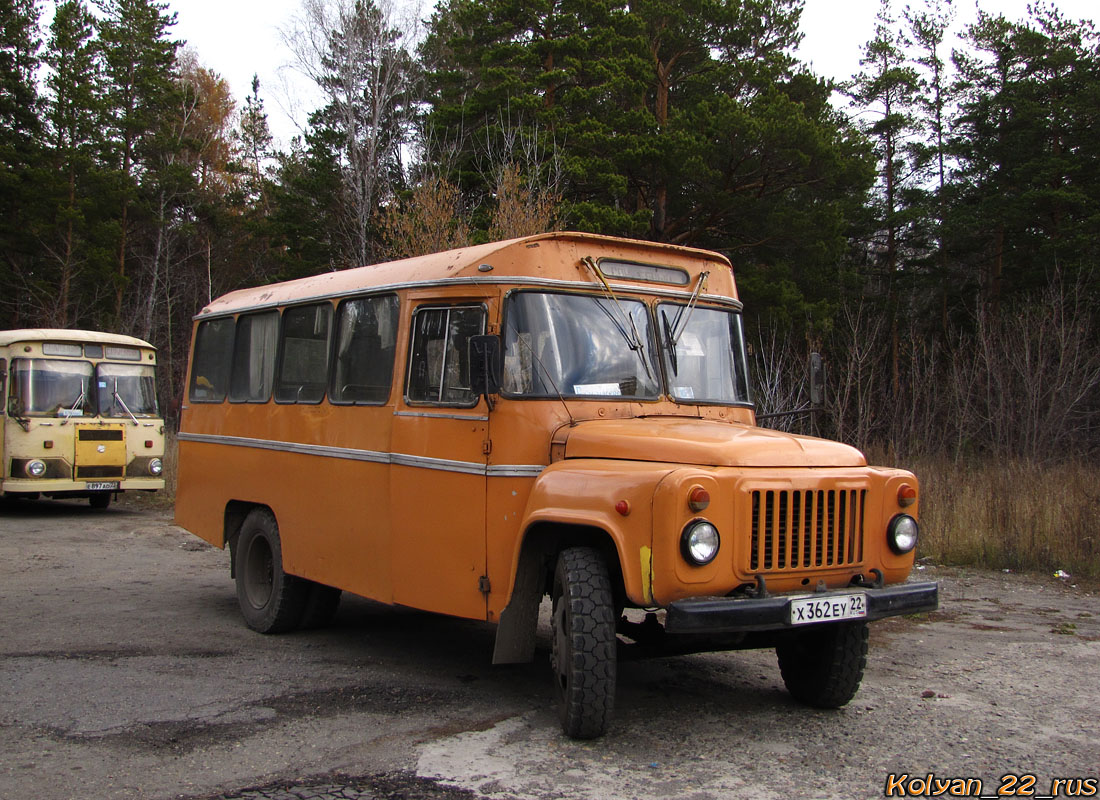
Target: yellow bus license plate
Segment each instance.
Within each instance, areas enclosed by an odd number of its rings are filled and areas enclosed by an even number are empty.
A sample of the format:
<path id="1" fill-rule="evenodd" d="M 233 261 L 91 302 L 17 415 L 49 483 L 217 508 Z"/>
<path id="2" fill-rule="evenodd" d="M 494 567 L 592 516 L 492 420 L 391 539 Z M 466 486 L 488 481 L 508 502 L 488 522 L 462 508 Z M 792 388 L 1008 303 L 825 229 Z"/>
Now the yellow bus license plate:
<path id="1" fill-rule="evenodd" d="M 842 620 L 859 619 L 867 616 L 867 608 L 866 595 L 861 592 L 843 595 L 830 595 L 826 597 L 809 597 L 790 600 L 790 625 L 797 625 Z"/>
<path id="2" fill-rule="evenodd" d="M 119 482 L 88 482 L 85 487 L 89 490 L 106 490 L 117 491 L 119 488 Z"/>

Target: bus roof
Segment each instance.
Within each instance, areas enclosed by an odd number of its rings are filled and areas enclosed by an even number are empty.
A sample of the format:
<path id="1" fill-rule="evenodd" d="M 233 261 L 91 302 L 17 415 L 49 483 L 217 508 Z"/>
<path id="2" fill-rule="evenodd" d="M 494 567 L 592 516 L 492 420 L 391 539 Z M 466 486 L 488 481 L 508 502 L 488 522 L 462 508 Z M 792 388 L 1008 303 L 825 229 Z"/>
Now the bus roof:
<path id="1" fill-rule="evenodd" d="M 155 349 L 150 343 L 135 337 L 120 334 L 73 329 L 32 328 L 0 331 L 0 346 L 8 346 L 22 342 L 51 341 L 65 341 L 87 343 L 96 343 L 126 345 Z"/>
<path id="2" fill-rule="evenodd" d="M 531 258 L 530 251 L 545 243 L 555 245 L 556 250 L 572 250 L 570 262 L 578 267 L 585 256 L 608 257 L 673 265 L 698 271 L 722 265 L 732 277 L 732 268 L 726 256 L 710 251 L 660 243 L 573 232 L 552 232 L 509 240 L 477 245 L 395 261 L 347 269 L 228 293 L 214 300 L 201 311 L 198 317 L 340 296 L 366 290 L 451 282 L 469 283 L 474 282 L 497 283 L 510 278 L 562 279 L 562 274 L 554 266 Z M 583 273 L 586 281 L 595 281 L 591 273 Z M 491 273 L 478 268 L 485 264 L 491 265 Z M 576 280 L 583 274 L 578 271 L 571 279 Z"/>

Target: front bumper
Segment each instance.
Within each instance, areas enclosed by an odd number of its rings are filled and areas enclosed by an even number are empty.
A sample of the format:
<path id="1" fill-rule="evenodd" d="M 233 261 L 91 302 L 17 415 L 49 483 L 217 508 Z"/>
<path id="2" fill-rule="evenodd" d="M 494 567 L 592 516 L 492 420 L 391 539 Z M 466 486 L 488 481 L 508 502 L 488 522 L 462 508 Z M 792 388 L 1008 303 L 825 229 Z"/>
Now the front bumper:
<path id="1" fill-rule="evenodd" d="M 667 608 L 665 631 L 670 634 L 714 634 L 791 629 L 807 626 L 791 624 L 790 601 L 806 594 L 753 598 L 739 598 L 717 597 L 691 598 L 673 602 Z M 811 595 L 816 598 L 859 592 L 867 596 L 867 616 L 856 621 L 870 621 L 892 616 L 931 611 L 938 609 L 938 581 L 900 584 L 876 588 L 852 587 Z"/>
<path id="2" fill-rule="evenodd" d="M 51 496 L 86 496 L 99 490 L 89 488 L 89 482 L 82 480 L 77 481 L 60 479 L 11 479 L 3 481 L 3 494 L 37 494 Z M 150 491 L 163 490 L 165 486 L 165 478 L 137 477 L 133 478 L 105 478 L 103 482 L 119 484 L 117 488 L 104 491 L 119 492 L 130 490 L 141 490 Z"/>

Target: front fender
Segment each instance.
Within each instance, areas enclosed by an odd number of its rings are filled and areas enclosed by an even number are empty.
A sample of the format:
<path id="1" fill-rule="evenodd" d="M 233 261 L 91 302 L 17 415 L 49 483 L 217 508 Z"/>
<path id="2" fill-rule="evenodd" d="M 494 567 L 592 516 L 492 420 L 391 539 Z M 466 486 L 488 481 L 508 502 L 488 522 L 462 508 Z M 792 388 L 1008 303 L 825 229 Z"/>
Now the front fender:
<path id="1" fill-rule="evenodd" d="M 520 529 L 525 533 L 517 545 L 513 559 L 513 581 L 524 543 L 532 530 L 546 526 L 568 526 L 601 530 L 611 539 L 617 552 L 626 597 L 633 603 L 643 606 L 652 605 L 652 518 L 654 489 L 674 465 L 594 459 L 570 459 L 550 464 L 538 477 L 529 496 Z M 625 515 L 615 508 L 625 502 Z"/>

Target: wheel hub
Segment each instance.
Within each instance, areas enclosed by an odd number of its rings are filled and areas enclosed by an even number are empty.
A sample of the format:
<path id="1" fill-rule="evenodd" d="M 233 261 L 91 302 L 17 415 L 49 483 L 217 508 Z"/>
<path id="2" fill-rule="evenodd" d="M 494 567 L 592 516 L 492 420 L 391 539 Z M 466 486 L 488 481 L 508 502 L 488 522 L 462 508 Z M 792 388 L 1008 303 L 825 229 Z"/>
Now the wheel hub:
<path id="1" fill-rule="evenodd" d="M 257 609 L 261 609 L 266 606 L 271 597 L 274 578 L 274 566 L 272 554 L 270 547 L 264 539 L 257 537 L 252 541 L 245 558 L 245 593 L 250 604 Z"/>

